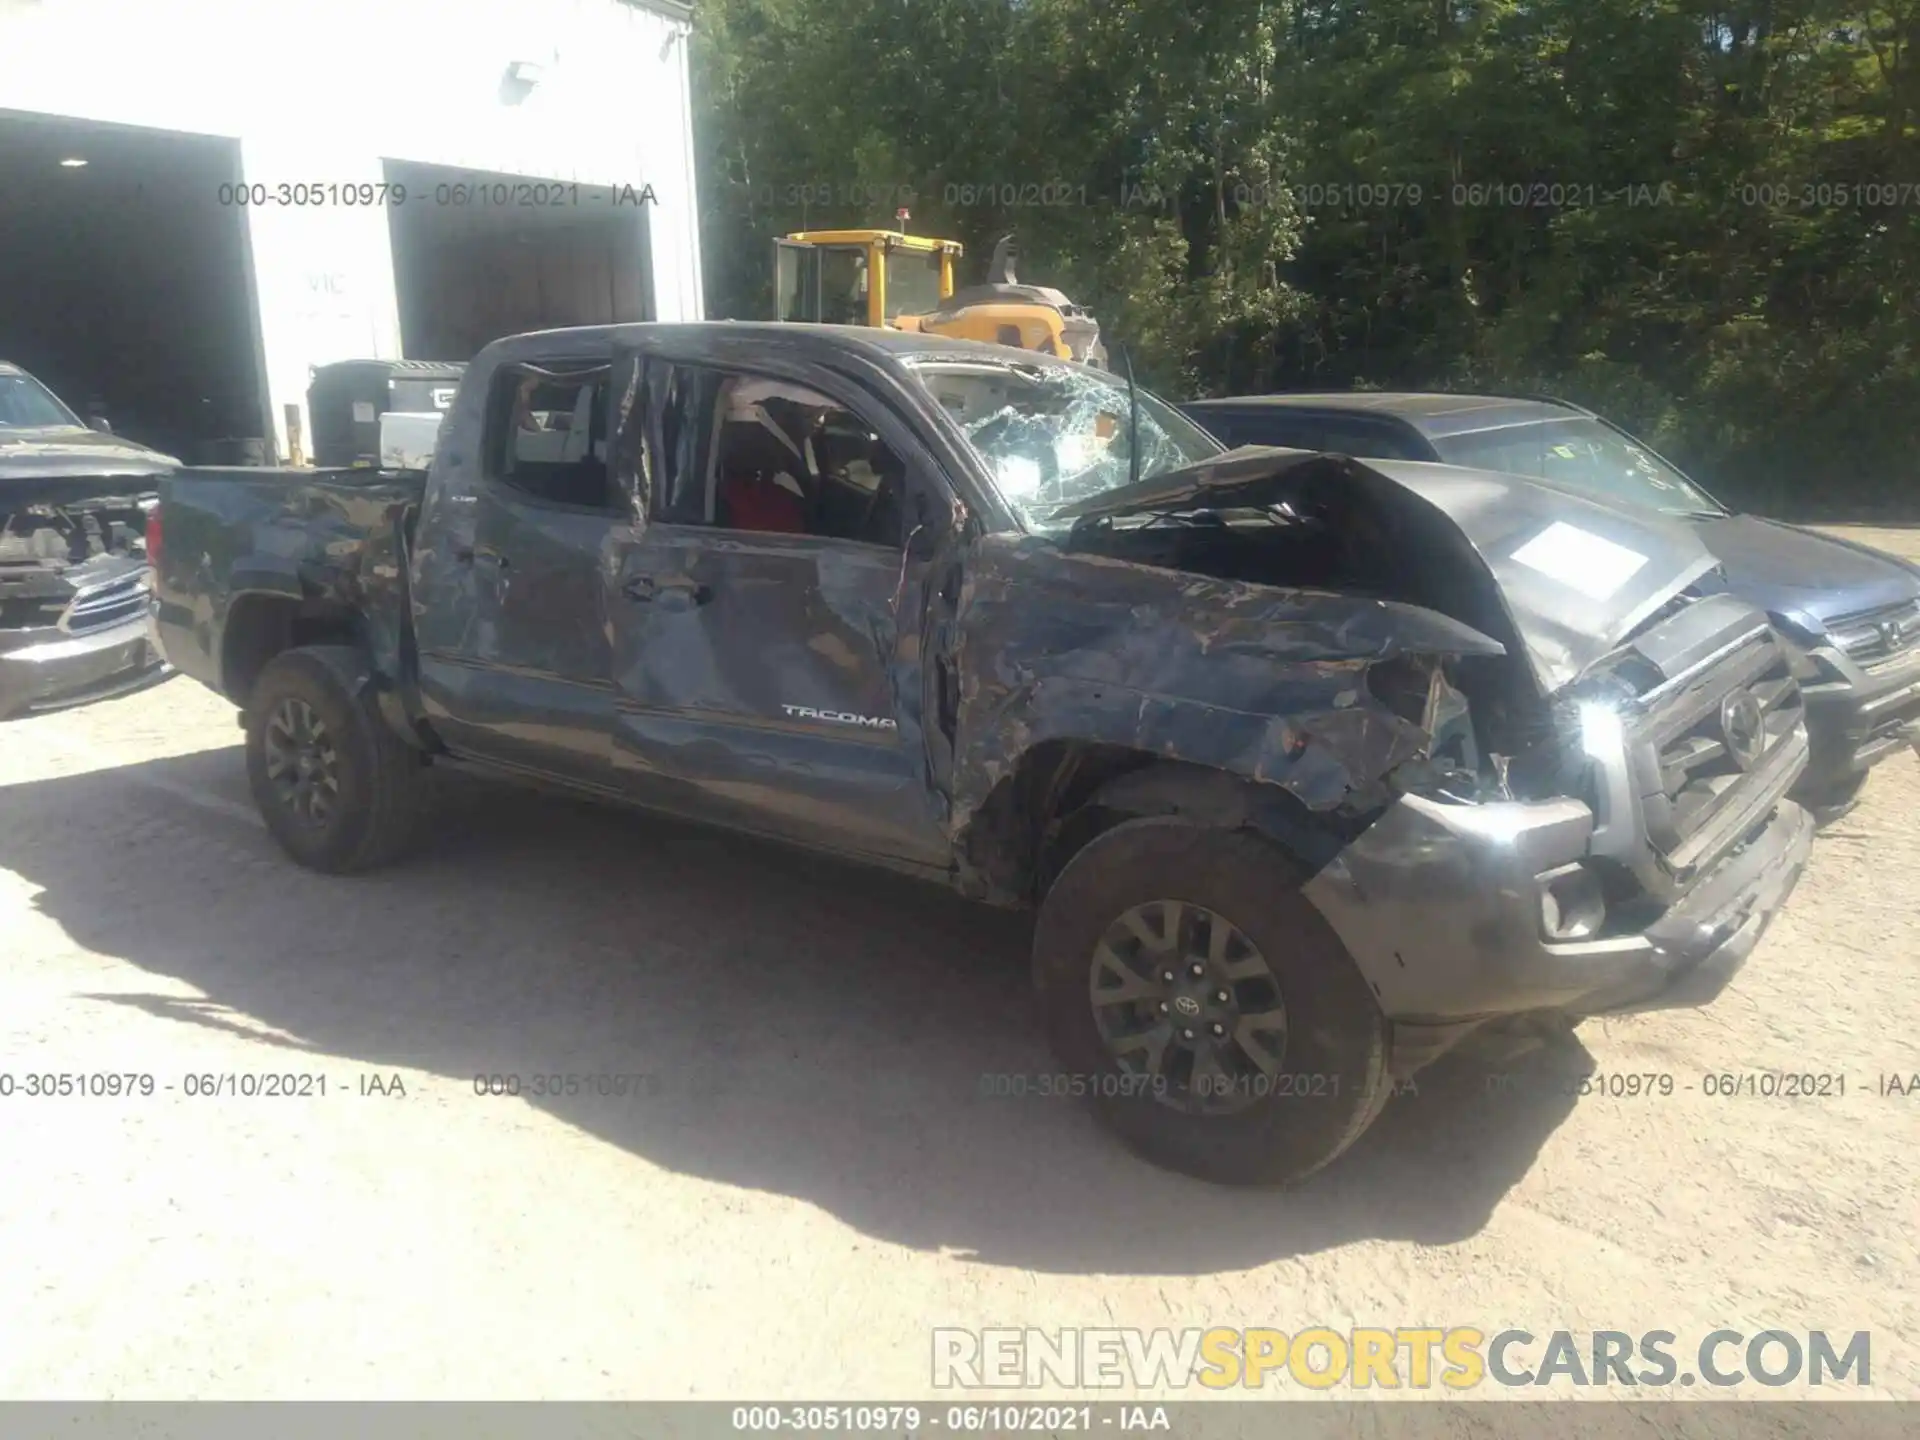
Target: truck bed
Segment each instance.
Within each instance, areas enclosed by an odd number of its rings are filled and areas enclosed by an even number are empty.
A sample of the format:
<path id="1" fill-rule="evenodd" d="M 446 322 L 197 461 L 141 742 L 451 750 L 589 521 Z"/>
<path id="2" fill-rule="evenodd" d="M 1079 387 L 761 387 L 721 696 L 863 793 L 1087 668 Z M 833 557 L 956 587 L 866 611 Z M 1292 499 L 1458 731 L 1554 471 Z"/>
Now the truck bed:
<path id="1" fill-rule="evenodd" d="M 155 565 L 156 623 L 162 646 L 173 666 L 237 700 L 251 676 L 234 667 L 234 642 L 247 636 L 246 610 L 318 632 L 345 632 L 367 644 L 387 674 L 396 674 L 404 626 L 405 541 L 424 491 L 424 474 L 363 469 L 293 469 L 281 467 L 189 467 L 166 477 L 161 487 L 161 552 Z"/>

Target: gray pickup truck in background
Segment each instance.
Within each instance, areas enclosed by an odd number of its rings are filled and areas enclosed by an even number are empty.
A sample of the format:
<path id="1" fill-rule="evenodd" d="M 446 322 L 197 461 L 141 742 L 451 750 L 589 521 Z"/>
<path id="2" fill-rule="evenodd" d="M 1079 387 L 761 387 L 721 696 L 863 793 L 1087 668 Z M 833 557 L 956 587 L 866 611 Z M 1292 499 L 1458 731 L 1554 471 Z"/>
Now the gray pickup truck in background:
<path id="1" fill-rule="evenodd" d="M 171 675 L 151 641 L 145 548 L 148 517 L 157 501 L 158 477 L 176 467 L 178 461 L 106 431 L 103 420 L 87 425 L 35 378 L 16 366 L 0 361 L 0 722 L 137 691 Z"/>
<path id="2" fill-rule="evenodd" d="M 465 373 L 427 474 L 182 469 L 164 479 L 154 542 L 157 629 L 170 661 L 241 707 L 251 788 L 275 838 L 302 865 L 343 873 L 393 859 L 414 835 L 430 766 L 453 763 L 539 780 L 928 877 L 994 904 L 1037 908 L 1032 974 L 1061 1071 L 1132 1147 L 1154 1162 L 1225 1183 L 1292 1182 L 1340 1155 L 1407 1076 L 1488 1021 L 1700 1004 L 1719 992 L 1798 881 L 1813 827 L 1786 795 L 1807 762 L 1803 706 L 1783 648 L 1761 613 L 1709 588 L 1715 562 L 1683 526 L 1507 475 L 1287 451 L 1222 448 L 1170 407 L 1103 372 L 995 347 L 866 329 L 732 324 L 565 329 L 495 342 Z"/>

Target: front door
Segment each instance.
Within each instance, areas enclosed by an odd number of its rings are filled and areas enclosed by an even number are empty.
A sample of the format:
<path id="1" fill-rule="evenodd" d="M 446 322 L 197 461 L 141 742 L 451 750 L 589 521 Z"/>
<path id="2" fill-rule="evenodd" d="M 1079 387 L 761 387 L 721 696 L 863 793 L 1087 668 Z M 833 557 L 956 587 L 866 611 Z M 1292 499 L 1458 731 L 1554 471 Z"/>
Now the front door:
<path id="1" fill-rule="evenodd" d="M 489 387 L 480 461 L 448 473 L 447 486 L 434 497 L 436 548 L 416 558 L 417 636 L 423 706 L 437 733 L 457 753 L 579 783 L 609 787 L 614 704 L 601 558 L 616 525 L 629 512 L 608 481 L 608 365 L 575 362 L 502 366 Z"/>
<path id="2" fill-rule="evenodd" d="M 930 806 L 919 720 L 918 593 L 906 567 L 907 512 L 916 502 L 905 466 L 869 415 L 819 390 L 767 375 L 654 361 L 647 368 L 652 518 L 615 557 L 609 596 L 618 702 L 614 763 L 628 786 L 644 799 L 722 822 L 864 856 L 943 866 L 947 846 Z"/>

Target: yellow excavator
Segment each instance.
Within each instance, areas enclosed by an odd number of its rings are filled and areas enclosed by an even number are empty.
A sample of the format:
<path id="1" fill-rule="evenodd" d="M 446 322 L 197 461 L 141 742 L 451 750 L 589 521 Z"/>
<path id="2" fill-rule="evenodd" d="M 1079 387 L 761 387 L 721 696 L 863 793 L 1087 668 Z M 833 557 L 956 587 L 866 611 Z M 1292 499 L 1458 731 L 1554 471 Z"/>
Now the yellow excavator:
<path id="1" fill-rule="evenodd" d="M 987 341 L 1107 368 L 1097 320 L 1058 290 L 1018 283 L 1013 235 L 998 241 L 986 284 L 955 290 L 954 267 L 965 251 L 959 242 L 905 234 L 904 230 L 851 229 L 796 232 L 774 241 L 777 320 L 871 326 Z"/>

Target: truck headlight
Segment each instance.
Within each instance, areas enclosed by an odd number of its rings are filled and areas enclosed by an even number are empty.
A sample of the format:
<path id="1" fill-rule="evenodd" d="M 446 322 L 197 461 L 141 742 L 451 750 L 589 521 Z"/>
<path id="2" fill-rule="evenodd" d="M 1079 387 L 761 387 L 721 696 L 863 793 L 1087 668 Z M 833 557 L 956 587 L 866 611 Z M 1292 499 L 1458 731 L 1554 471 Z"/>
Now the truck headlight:
<path id="1" fill-rule="evenodd" d="M 1624 727 L 1619 712 L 1606 705 L 1590 702 L 1579 705 L 1578 712 L 1582 749 L 1589 758 L 1603 761 L 1618 758 L 1624 748 Z"/>

